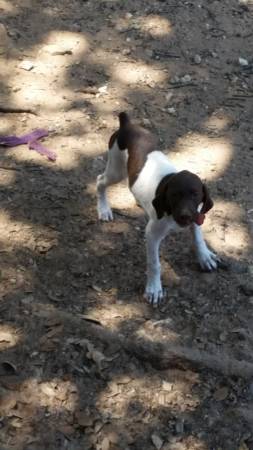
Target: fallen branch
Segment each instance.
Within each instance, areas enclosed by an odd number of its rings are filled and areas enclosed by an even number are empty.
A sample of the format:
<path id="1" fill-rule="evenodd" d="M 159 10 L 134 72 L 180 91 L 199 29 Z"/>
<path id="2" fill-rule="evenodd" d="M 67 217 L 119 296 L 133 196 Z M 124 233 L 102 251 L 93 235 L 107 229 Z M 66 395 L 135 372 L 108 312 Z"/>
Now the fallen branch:
<path id="1" fill-rule="evenodd" d="M 37 304 L 32 306 L 35 314 L 42 318 L 50 319 L 55 318 L 65 323 L 66 327 L 72 327 L 90 337 L 92 336 L 107 344 L 118 343 L 124 350 L 142 361 L 149 362 L 155 369 L 162 370 L 176 368 L 184 369 L 199 370 L 207 369 L 221 373 L 226 376 L 236 376 L 248 379 L 253 377 L 253 363 L 238 360 L 219 350 L 216 354 L 194 348 L 175 345 L 170 342 L 154 342 L 143 328 L 139 330 L 136 334 L 128 338 L 122 334 L 111 331 L 103 326 L 92 323 L 96 320 L 89 316 L 75 315 L 65 312 L 59 310 L 50 305 Z"/>

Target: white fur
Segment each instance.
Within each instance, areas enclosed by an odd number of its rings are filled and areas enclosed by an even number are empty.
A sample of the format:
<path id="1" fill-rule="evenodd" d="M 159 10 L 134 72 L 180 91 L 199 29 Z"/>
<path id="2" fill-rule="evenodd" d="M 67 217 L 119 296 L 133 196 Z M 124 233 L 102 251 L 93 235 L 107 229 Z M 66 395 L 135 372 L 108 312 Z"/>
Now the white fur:
<path id="1" fill-rule="evenodd" d="M 150 218 L 156 219 L 156 213 L 151 201 L 155 198 L 155 194 L 157 187 L 164 176 L 165 176 L 176 171 L 175 167 L 171 164 L 166 156 L 162 152 L 158 151 L 154 151 L 148 154 L 146 163 L 145 164 L 137 179 L 133 185 L 131 190 L 138 202 L 143 208 L 147 213 Z"/>
<path id="2" fill-rule="evenodd" d="M 97 177 L 97 204 L 98 216 L 100 220 L 107 221 L 113 220 L 113 216 L 107 197 L 106 192 L 106 188 L 111 185 L 119 182 L 123 180 L 127 177 L 127 159 L 128 157 L 127 150 L 121 151 L 118 146 L 117 141 L 115 141 L 113 146 L 108 152 L 108 159 L 106 168 L 105 172 Z"/>
<path id="3" fill-rule="evenodd" d="M 171 229 L 178 230 L 183 230 L 177 224 L 171 216 L 165 216 L 158 221 L 156 212 L 152 204 L 156 190 L 161 180 L 168 174 L 178 172 L 175 168 L 161 151 L 154 151 L 148 154 L 146 162 L 137 179 L 131 188 L 131 190 L 137 201 L 147 213 L 149 219 L 146 229 L 147 276 L 145 292 L 144 296 L 152 305 L 156 306 L 162 301 L 164 294 L 161 282 L 161 278 L 159 256 L 159 249 L 162 241 Z M 98 199 L 97 206 L 99 219 L 108 221 L 113 219 L 113 215 L 106 196 L 106 190 L 107 186 L 114 184 L 126 178 L 127 174 L 127 151 L 120 151 L 116 142 L 110 150 L 106 168 L 104 173 L 97 178 L 97 195 Z M 207 270 L 213 270 L 217 268 L 218 257 L 209 250 L 203 238 L 201 227 L 193 223 L 192 228 L 196 252 L 199 263 L 202 269 Z M 197 208 L 200 211 L 202 204 Z"/>

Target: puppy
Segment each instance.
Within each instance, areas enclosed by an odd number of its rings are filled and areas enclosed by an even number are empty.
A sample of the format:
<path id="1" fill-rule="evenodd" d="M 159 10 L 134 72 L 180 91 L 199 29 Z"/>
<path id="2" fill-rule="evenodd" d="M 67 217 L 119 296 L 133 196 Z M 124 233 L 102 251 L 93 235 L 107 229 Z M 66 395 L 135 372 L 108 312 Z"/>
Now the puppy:
<path id="1" fill-rule="evenodd" d="M 107 166 L 104 173 L 97 177 L 97 206 L 99 219 L 105 221 L 113 220 L 113 214 L 107 199 L 106 190 L 108 186 L 115 184 L 128 177 L 129 187 L 137 202 L 145 211 L 149 220 L 146 227 L 147 279 L 144 297 L 156 307 L 163 299 L 164 295 L 161 282 L 159 255 L 159 248 L 161 242 L 171 230 L 178 230 L 191 227 L 198 261 L 203 270 L 211 271 L 217 269 L 219 258 L 209 250 L 203 238 L 201 228 L 205 215 L 213 206 L 207 187 L 203 184 L 198 176 L 186 170 L 178 172 L 168 159 L 162 152 L 157 150 L 157 140 L 151 133 L 143 128 L 133 124 L 126 113 L 119 113 L 119 129 L 110 137 Z"/>

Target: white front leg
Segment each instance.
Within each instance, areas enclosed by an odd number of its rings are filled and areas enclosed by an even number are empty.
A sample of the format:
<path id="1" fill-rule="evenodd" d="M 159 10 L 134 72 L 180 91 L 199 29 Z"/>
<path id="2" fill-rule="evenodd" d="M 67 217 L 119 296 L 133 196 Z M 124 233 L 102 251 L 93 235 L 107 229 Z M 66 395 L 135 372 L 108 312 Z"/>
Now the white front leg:
<path id="1" fill-rule="evenodd" d="M 170 227 L 167 219 L 165 218 L 161 220 L 155 220 L 151 219 L 148 223 L 146 229 L 146 241 L 147 263 L 147 279 L 144 297 L 148 300 L 148 302 L 155 306 L 156 306 L 163 300 L 164 294 L 162 287 L 161 280 L 159 253 L 160 244 L 162 240 L 167 234 Z"/>
<path id="2" fill-rule="evenodd" d="M 202 232 L 201 227 L 196 224 L 193 224 L 192 227 L 195 248 L 197 256 L 198 261 L 203 271 L 204 270 L 211 271 L 217 269 L 219 260 L 218 256 L 208 249 L 208 248 L 204 240 Z"/>

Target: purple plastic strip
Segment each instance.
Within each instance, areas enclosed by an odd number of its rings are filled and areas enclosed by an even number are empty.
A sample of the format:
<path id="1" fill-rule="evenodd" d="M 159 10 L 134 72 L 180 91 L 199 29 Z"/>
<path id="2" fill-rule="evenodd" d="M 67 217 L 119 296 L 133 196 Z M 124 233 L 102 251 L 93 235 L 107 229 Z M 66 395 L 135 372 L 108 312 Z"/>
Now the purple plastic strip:
<path id="1" fill-rule="evenodd" d="M 35 140 L 35 141 L 30 142 L 28 143 L 29 149 L 31 149 L 35 150 L 39 153 L 46 156 L 49 160 L 54 161 L 56 160 L 56 154 L 52 151 L 49 149 L 45 147 L 41 144 Z"/>
<path id="2" fill-rule="evenodd" d="M 0 145 L 13 147 L 19 145 L 26 144 L 31 141 L 34 141 L 43 137 L 48 136 L 48 131 L 44 129 L 37 129 L 37 130 L 19 137 L 15 136 L 0 136 Z"/>

